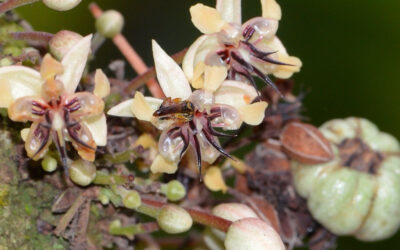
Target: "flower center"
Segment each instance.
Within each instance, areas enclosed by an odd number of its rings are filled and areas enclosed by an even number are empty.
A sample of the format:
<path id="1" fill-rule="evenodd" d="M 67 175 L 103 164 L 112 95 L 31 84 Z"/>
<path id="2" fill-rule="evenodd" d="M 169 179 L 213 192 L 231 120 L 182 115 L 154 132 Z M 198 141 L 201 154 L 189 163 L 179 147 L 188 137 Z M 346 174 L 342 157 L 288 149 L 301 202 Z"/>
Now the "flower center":
<path id="1" fill-rule="evenodd" d="M 221 132 L 214 129 L 214 127 L 229 127 L 231 122 L 239 118 L 239 114 L 233 107 L 226 105 L 212 105 L 209 109 L 201 110 L 188 100 L 172 99 L 169 98 L 164 101 L 158 110 L 155 111 L 153 115 L 161 121 L 168 121 L 171 123 L 167 130 L 161 135 L 159 142 L 159 151 L 165 158 L 173 162 L 178 162 L 190 145 L 194 150 L 196 154 L 198 166 L 201 172 L 202 156 L 207 161 L 214 161 L 216 157 L 215 151 L 227 157 L 231 157 L 219 144 L 218 140 L 214 136 L 232 136 Z"/>

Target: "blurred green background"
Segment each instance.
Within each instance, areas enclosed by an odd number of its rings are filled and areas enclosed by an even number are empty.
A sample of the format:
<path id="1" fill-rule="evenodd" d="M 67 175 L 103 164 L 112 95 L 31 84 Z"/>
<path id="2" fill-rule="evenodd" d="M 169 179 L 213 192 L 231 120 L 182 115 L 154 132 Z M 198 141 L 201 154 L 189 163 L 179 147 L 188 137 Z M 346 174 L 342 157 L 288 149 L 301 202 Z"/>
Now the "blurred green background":
<path id="1" fill-rule="evenodd" d="M 330 119 L 357 116 L 368 118 L 374 122 L 383 130 L 400 138 L 400 106 L 397 102 L 400 86 L 397 74 L 400 70 L 400 1 L 394 0 L 379 1 L 365 0 L 341 0 L 331 1 L 309 0 L 278 0 L 283 10 L 283 16 L 278 33 L 290 54 L 300 57 L 303 62 L 302 71 L 293 76 L 301 90 L 310 90 L 305 100 L 305 113 L 313 124 L 318 125 Z M 191 24 L 188 8 L 199 1 L 211 6 L 215 4 L 215 0 L 154 0 L 150 1 L 136 0 L 98 0 L 97 3 L 104 9 L 117 9 L 125 15 L 126 24 L 123 32 L 134 47 L 141 54 L 148 64 L 152 64 L 150 39 L 156 39 L 166 51 L 172 54 L 191 44 L 200 34 Z M 32 24 L 35 29 L 50 32 L 56 32 L 61 29 L 67 29 L 86 34 L 94 32 L 94 21 L 87 7 L 90 1 L 85 0 L 76 8 L 67 12 L 58 12 L 45 8 L 42 2 L 21 8 L 17 11 Z M 341 238 L 338 243 L 338 249 L 395 249 L 400 246 L 400 233 L 391 239 L 376 243 L 363 243 L 350 238 Z M 105 68 L 111 60 L 121 58 L 120 54 L 109 40 L 98 52 L 97 66 Z M 243 21 L 260 14 L 260 4 L 258 0 L 243 0 Z M 127 75 L 133 78 L 134 72 L 127 67 Z"/>

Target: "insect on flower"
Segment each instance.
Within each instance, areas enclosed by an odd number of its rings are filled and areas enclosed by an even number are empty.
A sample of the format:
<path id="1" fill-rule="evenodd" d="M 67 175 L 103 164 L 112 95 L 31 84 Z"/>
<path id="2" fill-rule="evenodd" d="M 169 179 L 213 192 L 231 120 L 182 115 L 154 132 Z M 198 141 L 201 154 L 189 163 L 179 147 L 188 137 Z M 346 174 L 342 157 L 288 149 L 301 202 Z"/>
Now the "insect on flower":
<path id="1" fill-rule="evenodd" d="M 0 98 L 0 106 L 8 109 L 8 114 L 11 120 L 20 122 L 33 121 L 28 133 L 25 129 L 21 132 L 25 141 L 25 148 L 28 156 L 34 160 L 42 158 L 47 152 L 50 144 L 54 142 L 60 155 L 62 164 L 66 169 L 67 163 L 66 140 L 69 140 L 82 158 L 89 161 L 94 161 L 97 146 L 106 144 L 107 129 L 105 116 L 103 112 L 104 106 L 103 98 L 109 94 L 109 83 L 107 78 L 101 70 L 96 71 L 95 80 L 96 84 L 94 94 L 87 92 L 74 93 L 82 75 L 90 49 L 91 34 L 81 39 L 66 53 L 60 63 L 48 54 L 43 59 L 39 72 L 25 66 L 12 66 L 0 68 L 0 86 L 2 90 Z"/>
<path id="2" fill-rule="evenodd" d="M 256 17 L 249 20 L 243 24 L 241 22 L 241 0 L 217 0 L 217 5 L 215 9 L 201 4 L 196 4 L 190 8 L 193 24 L 204 34 L 195 41 L 190 47 L 183 61 L 182 67 L 186 75 L 194 88 L 202 88 L 208 75 L 223 74 L 227 75 L 228 79 L 233 80 L 246 81 L 250 83 L 257 89 L 253 76 L 256 76 L 279 92 L 276 86 L 268 76 L 268 74 L 273 74 L 277 77 L 282 78 L 288 78 L 295 72 L 299 71 L 302 62 L 296 57 L 289 56 L 285 48 L 282 43 L 275 34 L 278 28 L 278 23 L 281 17 L 281 11 L 280 7 L 275 0 L 261 0 L 263 12 L 261 17 Z M 224 72 L 221 68 L 226 68 Z"/>
<path id="3" fill-rule="evenodd" d="M 202 160 L 213 163 L 220 154 L 230 158 L 228 153 L 221 147 L 216 136 L 231 136 L 214 128 L 221 128 L 225 130 L 237 130 L 243 122 L 254 125 L 258 124 L 263 120 L 267 102 L 250 103 L 257 95 L 256 91 L 250 86 L 234 81 L 221 82 L 225 79 L 213 79 L 221 81 L 220 86 L 214 94 L 205 90 L 197 90 L 192 92 L 188 81 L 180 67 L 167 55 L 157 43 L 153 40 L 153 53 L 157 77 L 164 94 L 168 97 L 164 100 L 150 97 L 145 97 L 137 91 L 134 98 L 121 103 L 110 110 L 107 114 L 117 116 L 136 117 L 141 120 L 148 121 L 162 131 L 158 144 L 159 154 L 152 163 L 151 168 L 152 172 L 174 173 L 182 156 L 191 145 L 197 157 L 197 165 L 201 169 Z M 207 86 L 215 86 L 210 81 Z"/>

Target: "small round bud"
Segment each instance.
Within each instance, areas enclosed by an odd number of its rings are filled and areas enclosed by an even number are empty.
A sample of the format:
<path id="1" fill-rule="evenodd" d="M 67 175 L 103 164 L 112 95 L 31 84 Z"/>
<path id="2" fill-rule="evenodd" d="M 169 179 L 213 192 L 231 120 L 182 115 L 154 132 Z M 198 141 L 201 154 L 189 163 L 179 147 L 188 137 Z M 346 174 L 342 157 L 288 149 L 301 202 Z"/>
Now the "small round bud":
<path id="1" fill-rule="evenodd" d="M 60 11 L 66 11 L 71 9 L 77 6 L 81 1 L 82 0 L 43 0 L 43 3 L 48 7 L 55 10 Z"/>
<path id="2" fill-rule="evenodd" d="M 41 162 L 42 167 L 44 171 L 49 172 L 53 172 L 57 167 L 57 160 L 54 158 L 48 155 L 47 154 Z"/>
<path id="3" fill-rule="evenodd" d="M 168 200 L 173 201 L 178 201 L 182 199 L 186 194 L 186 192 L 185 188 L 182 183 L 176 180 L 172 180 L 167 184 L 163 185 L 162 190 L 163 193 L 167 196 Z"/>
<path id="4" fill-rule="evenodd" d="M 95 165 L 91 162 L 80 159 L 81 160 L 74 161 L 69 168 L 69 172 L 70 178 L 74 183 L 79 185 L 82 186 L 86 186 L 88 185 L 95 179 L 96 175 L 96 169 Z"/>
<path id="5" fill-rule="evenodd" d="M 66 30 L 62 30 L 58 32 L 57 32 L 49 42 L 49 49 L 51 53 L 56 59 L 61 60 L 68 51 L 79 41 L 83 38 L 83 37 L 77 33 L 70 31 Z"/>
<path id="6" fill-rule="evenodd" d="M 114 10 L 107 10 L 98 18 L 97 19 L 95 25 L 98 32 L 105 37 L 110 38 L 112 38 L 118 34 L 121 33 L 124 23 L 124 19 L 123 17 L 118 11 Z"/>
<path id="7" fill-rule="evenodd" d="M 246 250 L 250 249 L 255 250 L 263 250 L 267 249 L 272 250 L 284 250 L 285 247 L 278 233 L 270 226 L 266 223 L 259 219 L 255 218 L 245 218 L 235 222 L 229 227 L 224 244 L 227 250 Z"/>
<path id="8" fill-rule="evenodd" d="M 134 190 L 129 190 L 124 194 L 122 198 L 123 198 L 122 201 L 125 207 L 130 209 L 134 209 L 140 206 L 141 204 L 141 198 L 138 192 Z"/>
<path id="9" fill-rule="evenodd" d="M 181 207 L 173 204 L 168 204 L 163 206 L 157 217 L 157 221 L 161 229 L 168 233 L 172 234 L 176 234 L 188 231 L 192 227 L 193 221 L 191 217 L 187 211 Z"/>

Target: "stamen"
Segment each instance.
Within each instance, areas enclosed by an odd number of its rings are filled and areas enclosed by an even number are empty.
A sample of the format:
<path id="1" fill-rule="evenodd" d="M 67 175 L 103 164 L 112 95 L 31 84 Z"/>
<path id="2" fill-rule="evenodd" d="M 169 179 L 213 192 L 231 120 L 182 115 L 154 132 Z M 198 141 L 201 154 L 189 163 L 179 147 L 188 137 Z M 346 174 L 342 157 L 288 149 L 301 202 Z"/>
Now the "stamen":
<path id="1" fill-rule="evenodd" d="M 34 135 L 38 137 L 41 137 L 39 138 L 43 140 L 42 141 L 39 148 L 38 149 L 33 155 L 31 158 L 35 158 L 44 148 L 47 144 L 50 136 L 50 129 L 43 126 L 41 125 L 43 124 L 39 124 L 35 131 L 34 130 Z"/>
<path id="2" fill-rule="evenodd" d="M 77 134 L 77 129 L 78 131 L 81 127 L 79 123 L 76 123 L 75 125 L 67 127 L 67 131 L 69 135 L 74 141 L 83 146 L 87 148 L 92 150 L 96 150 L 97 149 L 89 145 L 80 139 L 78 135 Z"/>
<path id="3" fill-rule="evenodd" d="M 205 137 L 210 144 L 219 152 L 223 155 L 233 160 L 234 160 L 232 156 L 231 156 L 219 145 L 213 137 L 207 130 L 203 129 L 202 131 L 205 136 Z"/>

